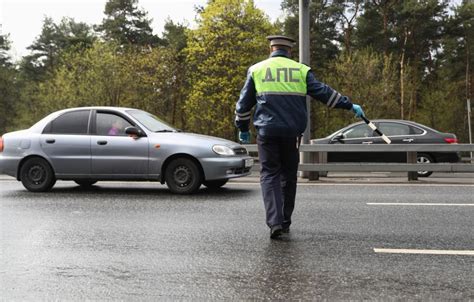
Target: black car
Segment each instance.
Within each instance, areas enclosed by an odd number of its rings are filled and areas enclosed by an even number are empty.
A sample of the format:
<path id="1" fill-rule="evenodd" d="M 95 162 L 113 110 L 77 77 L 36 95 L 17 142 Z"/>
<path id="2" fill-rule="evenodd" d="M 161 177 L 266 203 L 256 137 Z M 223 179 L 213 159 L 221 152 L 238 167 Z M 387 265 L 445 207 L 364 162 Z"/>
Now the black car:
<path id="1" fill-rule="evenodd" d="M 457 138 L 455 134 L 441 132 L 421 124 L 410 121 L 385 119 L 387 120 L 374 120 L 372 121 L 382 133 L 389 137 L 393 144 L 448 144 L 457 143 Z M 357 122 L 337 131 L 325 138 L 312 140 L 312 143 L 321 144 L 383 144 L 385 143 L 380 136 L 373 131 L 365 122 Z M 406 152 L 328 152 L 328 162 L 407 162 L 407 157 Z M 460 162 L 460 155 L 456 152 L 424 152 L 416 154 L 418 163 L 444 162 Z M 427 177 L 431 175 L 432 171 L 419 171 L 418 176 L 423 177 Z"/>

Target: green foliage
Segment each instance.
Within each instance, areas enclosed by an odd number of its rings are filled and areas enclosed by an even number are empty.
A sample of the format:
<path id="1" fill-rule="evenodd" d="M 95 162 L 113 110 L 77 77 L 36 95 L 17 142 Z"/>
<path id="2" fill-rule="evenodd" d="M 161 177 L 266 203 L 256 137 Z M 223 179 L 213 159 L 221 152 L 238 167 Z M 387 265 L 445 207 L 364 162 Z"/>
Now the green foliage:
<path id="1" fill-rule="evenodd" d="M 0 35 L 0 66 L 4 66 L 11 65 L 10 61 L 10 57 L 8 53 L 8 52 L 10 49 L 10 42 L 8 38 L 8 35 Z"/>
<path id="2" fill-rule="evenodd" d="M 335 89 L 342 92 L 353 100 L 353 102 L 359 104 L 363 107 L 366 114 L 372 118 L 398 118 L 398 104 L 396 103 L 397 91 L 397 87 L 396 83 L 397 75 L 396 63 L 391 56 L 385 56 L 370 49 L 365 50 L 355 51 L 351 55 L 345 54 L 340 55 L 336 60 L 332 61 L 324 75 L 323 81 Z M 324 136 L 348 124 L 348 120 L 353 114 L 350 112 L 332 110 L 323 105 L 318 104 L 316 111 L 317 118 L 312 118 L 317 123 L 312 132 L 318 137 Z"/>
<path id="3" fill-rule="evenodd" d="M 309 6 L 310 14 L 310 65 L 317 70 L 319 70 L 324 67 L 339 54 L 339 49 L 336 42 L 342 40 L 342 35 L 337 31 L 338 21 L 344 10 L 344 6 L 333 1 L 320 0 L 311 1 Z M 299 0 L 283 0 L 282 7 L 288 14 L 283 23 L 283 29 L 285 34 L 291 37 L 299 38 Z M 298 44 L 292 52 L 298 54 Z"/>
<path id="4" fill-rule="evenodd" d="M 462 82 L 453 82 L 440 79 L 422 90 L 422 99 L 414 120 L 444 132 L 463 133 L 463 118 L 459 118 L 464 116 L 465 104 L 463 101 L 457 101 L 458 97 L 462 100 Z"/>
<path id="5" fill-rule="evenodd" d="M 15 70 L 8 52 L 10 48 L 10 42 L 7 35 L 0 35 L 0 135 L 13 128 L 13 124 L 15 117 L 14 107 L 13 105 L 18 96 L 17 84 L 15 78 L 18 72 Z"/>
<path id="6" fill-rule="evenodd" d="M 172 48 L 179 52 L 186 48 L 187 44 L 187 40 L 186 33 L 187 27 L 182 24 L 176 24 L 171 20 L 168 19 L 164 25 L 163 40 L 163 44 Z"/>
<path id="7" fill-rule="evenodd" d="M 50 78 L 35 85 L 29 85 L 30 95 L 35 91 L 34 97 L 27 98 L 30 104 L 22 109 L 23 116 L 35 119 L 53 111 L 69 107 L 90 106 L 120 106 L 140 108 L 157 114 L 166 120 L 179 126 L 184 121 L 179 118 L 179 113 L 183 105 L 180 101 L 181 84 L 178 79 L 177 74 L 179 63 L 176 59 L 178 57 L 173 50 L 157 48 L 145 52 L 132 49 L 123 49 L 119 46 L 111 43 L 95 42 L 91 48 L 85 49 L 70 49 L 62 55 L 61 65 L 57 68 Z M 21 122 L 26 124 L 26 119 Z"/>
<path id="8" fill-rule="evenodd" d="M 244 82 L 247 68 L 264 58 L 268 53 L 268 45 L 265 37 L 272 33 L 272 26 L 263 12 L 255 8 L 253 1 L 237 0 L 212 0 L 200 14 L 197 29 L 189 31 L 187 52 L 189 68 L 188 73 L 192 87 L 186 103 L 186 112 L 188 117 L 189 125 L 194 131 L 234 139 L 235 135 L 235 128 L 233 124 L 235 105 Z"/>
<path id="9" fill-rule="evenodd" d="M 13 68 L 2 65 L 0 65 L 0 135 L 8 130 L 12 130 L 14 126 L 13 123 L 15 119 L 14 103 L 18 97 L 18 91 L 16 88 L 16 82 L 15 80 L 16 72 Z"/>
<path id="10" fill-rule="evenodd" d="M 106 16 L 103 20 L 101 25 L 97 26 L 96 29 L 104 34 L 105 39 L 123 45 L 138 45 L 145 46 L 158 45 L 161 41 L 157 36 L 153 35 L 151 24 L 152 20 L 147 17 L 147 13 L 137 7 L 138 0 L 108 0 L 106 4 L 104 12 Z"/>
<path id="11" fill-rule="evenodd" d="M 28 48 L 33 53 L 23 58 L 21 65 L 24 75 L 37 82 L 43 79 L 57 67 L 62 52 L 71 48 L 78 49 L 90 47 L 96 39 L 96 37 L 92 30 L 91 26 L 81 22 L 76 22 L 70 18 L 63 18 L 60 23 L 56 24 L 51 18 L 46 17 L 43 22 L 42 32 Z"/>
<path id="12" fill-rule="evenodd" d="M 84 51 L 71 51 L 63 54 L 63 60 L 64 64 L 57 69 L 51 80 L 46 81 L 40 85 L 40 95 L 43 99 L 42 103 L 45 107 L 46 112 L 57 110 L 61 108 L 68 107 L 97 105 L 118 106 L 123 104 L 129 80 L 131 80 L 131 76 L 126 72 L 125 66 L 124 57 L 117 52 L 117 47 L 112 44 L 105 44 L 98 42 L 91 48 Z"/>

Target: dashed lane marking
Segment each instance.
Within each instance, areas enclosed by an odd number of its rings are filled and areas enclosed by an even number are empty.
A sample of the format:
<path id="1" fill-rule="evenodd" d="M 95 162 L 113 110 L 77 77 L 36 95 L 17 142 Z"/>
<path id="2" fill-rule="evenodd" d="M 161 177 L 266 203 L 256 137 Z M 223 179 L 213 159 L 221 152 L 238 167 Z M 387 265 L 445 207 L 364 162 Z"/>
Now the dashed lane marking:
<path id="1" fill-rule="evenodd" d="M 461 255 L 474 256 L 474 250 L 439 250 L 417 249 L 398 249 L 378 248 L 373 248 L 374 252 L 376 253 L 399 254 L 414 254 L 437 255 Z"/>
<path id="2" fill-rule="evenodd" d="M 368 205 L 373 205 L 392 206 L 474 206 L 474 204 L 470 203 L 365 203 Z"/>
<path id="3" fill-rule="evenodd" d="M 407 186 L 414 187 L 470 187 L 474 187 L 474 183 L 472 184 L 467 183 L 465 184 L 439 184 L 425 183 L 421 184 L 403 183 L 298 183 L 298 186 L 362 186 L 366 187 L 371 186 L 376 186 L 380 187 L 380 186 L 403 187 Z M 260 184 L 257 180 L 256 182 L 230 182 L 226 185 L 253 185 L 260 186 Z"/>
<path id="4" fill-rule="evenodd" d="M 320 183 L 302 182 L 297 185 L 301 185 L 332 186 L 330 185 L 337 186 L 343 186 L 347 185 L 358 186 L 474 186 L 474 183 L 470 184 L 471 183 L 444 183 L 446 184 L 440 183 L 436 184 L 430 183 L 419 183 L 415 184 L 411 183 L 387 183 L 378 182 L 356 183 L 342 182 L 340 183 Z M 259 185 L 260 184 L 257 180 L 256 182 L 231 182 L 228 184 L 255 184 Z"/>

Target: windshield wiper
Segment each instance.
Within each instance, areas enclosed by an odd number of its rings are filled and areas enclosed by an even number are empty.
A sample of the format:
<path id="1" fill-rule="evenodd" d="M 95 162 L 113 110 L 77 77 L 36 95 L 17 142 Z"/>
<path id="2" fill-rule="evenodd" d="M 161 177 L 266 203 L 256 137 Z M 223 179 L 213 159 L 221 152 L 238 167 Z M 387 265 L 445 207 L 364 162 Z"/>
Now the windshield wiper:
<path id="1" fill-rule="evenodd" d="M 155 131 L 155 133 L 159 133 L 170 132 L 176 132 L 176 130 L 164 129 L 160 130 Z"/>

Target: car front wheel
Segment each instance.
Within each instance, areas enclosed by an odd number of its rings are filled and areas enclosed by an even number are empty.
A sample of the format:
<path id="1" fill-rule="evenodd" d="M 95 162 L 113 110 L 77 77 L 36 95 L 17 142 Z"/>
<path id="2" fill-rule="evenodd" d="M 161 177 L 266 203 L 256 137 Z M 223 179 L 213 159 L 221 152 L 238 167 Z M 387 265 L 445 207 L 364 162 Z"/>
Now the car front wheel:
<path id="1" fill-rule="evenodd" d="M 45 192 L 51 190 L 55 183 L 56 179 L 53 170 L 47 161 L 41 158 L 30 158 L 23 164 L 20 170 L 20 178 L 22 183 L 27 190 L 33 192 Z"/>
<path id="2" fill-rule="evenodd" d="M 435 162 L 434 161 L 430 155 L 422 153 L 421 153 L 417 155 L 417 163 L 423 164 L 427 164 Z M 418 177 L 428 177 L 434 172 L 430 171 L 417 171 Z"/>
<path id="3" fill-rule="evenodd" d="M 197 164 L 192 159 L 186 158 L 178 158 L 171 161 L 168 165 L 165 171 L 165 180 L 168 187 L 173 193 L 182 194 L 191 194 L 197 191 L 201 184 L 203 176 Z"/>

